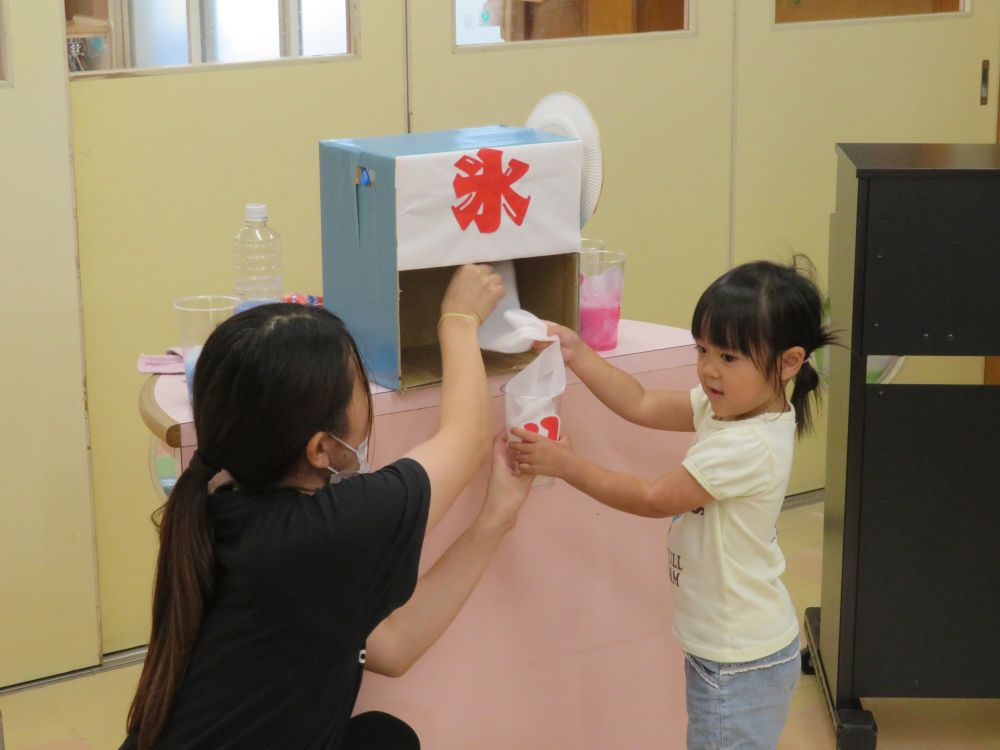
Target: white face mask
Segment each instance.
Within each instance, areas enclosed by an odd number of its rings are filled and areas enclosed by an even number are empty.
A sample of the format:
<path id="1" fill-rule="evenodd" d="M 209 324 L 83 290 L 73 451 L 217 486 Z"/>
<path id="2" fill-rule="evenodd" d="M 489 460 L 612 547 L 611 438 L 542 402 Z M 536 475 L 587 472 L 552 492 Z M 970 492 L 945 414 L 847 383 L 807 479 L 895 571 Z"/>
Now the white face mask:
<path id="1" fill-rule="evenodd" d="M 339 471 L 331 467 L 327 467 L 331 474 L 330 483 L 335 484 L 357 474 L 370 473 L 371 469 L 367 456 L 369 439 L 368 435 L 356 449 L 351 446 L 341 439 L 331 433 L 326 433 L 357 456 L 358 466 L 357 470 L 349 470 Z"/>

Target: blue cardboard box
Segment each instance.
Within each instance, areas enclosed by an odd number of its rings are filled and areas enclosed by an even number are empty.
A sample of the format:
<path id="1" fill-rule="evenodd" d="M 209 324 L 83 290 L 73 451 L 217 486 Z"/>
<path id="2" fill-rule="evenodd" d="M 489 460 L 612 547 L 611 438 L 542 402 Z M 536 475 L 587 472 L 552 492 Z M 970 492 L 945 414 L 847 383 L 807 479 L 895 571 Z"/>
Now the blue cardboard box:
<path id="1" fill-rule="evenodd" d="M 578 327 L 578 282 L 579 218 L 582 142 L 527 128 L 492 127 L 358 139 L 321 141 L 320 160 L 324 304 L 343 319 L 354 335 L 373 380 L 386 387 L 401 390 L 440 383 L 441 371 L 436 332 L 440 301 L 455 266 L 466 263 L 514 260 L 521 305 L 542 318 Z M 532 359 L 533 355 L 483 354 L 490 373 L 517 370 Z"/>

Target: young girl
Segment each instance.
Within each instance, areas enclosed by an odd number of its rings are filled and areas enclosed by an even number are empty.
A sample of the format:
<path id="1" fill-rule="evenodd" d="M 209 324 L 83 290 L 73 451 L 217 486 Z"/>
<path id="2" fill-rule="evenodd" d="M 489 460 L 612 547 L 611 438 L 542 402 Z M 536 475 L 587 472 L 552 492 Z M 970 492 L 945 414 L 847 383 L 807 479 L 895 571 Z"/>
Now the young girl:
<path id="1" fill-rule="evenodd" d="M 592 351 L 571 330 L 555 325 L 549 330 L 559 336 L 567 364 L 607 407 L 627 420 L 649 428 L 697 433 L 684 462 L 654 482 L 607 469 L 575 455 L 567 438 L 556 443 L 520 429 L 513 432 L 524 441 L 509 446 L 522 472 L 558 477 L 610 507 L 643 516 L 673 518 L 669 536 L 669 573 L 673 592 L 674 630 L 686 657 L 688 750 L 772 749 L 777 745 L 799 669 L 798 626 L 794 607 L 779 577 L 785 567 L 774 529 L 791 472 L 794 437 L 810 428 L 810 398 L 819 384 L 809 356 L 834 338 L 821 323 L 821 297 L 815 285 L 794 268 L 758 261 L 736 267 L 715 281 L 702 295 L 693 313 L 692 328 L 698 353 L 697 369 L 699 385 L 690 392 L 647 391 L 634 377 L 620 371 Z M 788 381 L 794 381 L 790 402 L 785 397 Z"/>
<path id="2" fill-rule="evenodd" d="M 424 533 L 444 515 L 487 455 L 489 418 L 485 375 L 476 330 L 503 294 L 502 284 L 487 266 L 459 268 L 445 294 L 438 329 L 444 367 L 439 426 L 436 434 L 390 466 L 368 474 L 367 445 L 373 419 L 369 387 L 355 344 L 339 319 L 325 310 L 297 305 L 266 305 L 235 315 L 215 329 L 200 354 L 194 381 L 194 416 L 199 448 L 163 507 L 149 650 L 128 719 L 127 749 L 285 748 L 292 750 L 416 749 L 420 741 L 404 722 L 377 711 L 350 718 L 364 669 L 392 676 L 402 674 L 441 635 L 473 589 L 498 541 L 511 528 L 531 482 L 506 468 L 503 442 L 494 442 L 494 468 L 481 514 L 418 582 L 417 571 Z M 234 481 L 209 492 L 227 473 Z"/>

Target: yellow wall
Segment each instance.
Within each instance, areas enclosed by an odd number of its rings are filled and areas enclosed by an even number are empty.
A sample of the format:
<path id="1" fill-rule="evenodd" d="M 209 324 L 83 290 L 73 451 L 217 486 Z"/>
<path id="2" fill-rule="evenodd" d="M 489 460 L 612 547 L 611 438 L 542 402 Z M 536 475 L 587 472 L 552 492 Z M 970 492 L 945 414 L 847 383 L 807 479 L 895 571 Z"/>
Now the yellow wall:
<path id="1" fill-rule="evenodd" d="M 993 142 L 997 125 L 997 77 L 993 75 L 989 106 L 979 105 L 979 78 L 982 59 L 991 58 L 991 69 L 996 71 L 1000 3 L 974 2 L 973 13 L 901 18 L 886 21 L 773 24 L 773 3 L 760 1 L 738 3 L 736 58 L 736 143 L 734 167 L 734 253 L 736 263 L 759 258 L 786 259 L 794 252 L 807 254 L 814 261 L 822 287 L 827 282 L 829 218 L 834 209 L 836 160 L 834 145 L 839 142 Z M 824 485 L 826 417 L 821 410 L 814 434 L 798 445 L 790 493 L 814 489 Z M 915 372 L 940 378 L 939 382 L 965 382 L 977 376 L 982 383 L 982 358 L 955 358 L 931 364 L 905 363 L 899 377 Z"/>
<path id="2" fill-rule="evenodd" d="M 996 54 L 998 4 L 976 13 L 879 21 L 775 26 L 773 2 L 758 0 L 743 3 L 693 2 L 691 31 L 684 33 L 562 41 L 454 50 L 448 3 L 434 4 L 413 18 L 411 34 L 413 127 L 416 131 L 490 122 L 522 123 L 537 99 L 554 90 L 569 90 L 583 97 L 600 125 L 605 161 L 605 190 L 597 213 L 584 232 L 628 253 L 624 313 L 631 317 L 686 327 L 697 295 L 730 264 L 760 258 L 787 259 L 793 251 L 807 253 L 817 266 L 819 284 L 825 286 L 829 213 L 833 210 L 834 144 L 840 141 L 989 141 L 996 122 L 996 104 L 980 107 L 976 88 L 980 59 Z M 820 408 L 813 434 L 799 444 L 790 493 L 822 488 L 825 469 L 825 412 Z M 982 362 L 966 359 L 934 366 L 943 378 L 968 379 Z M 968 79 L 968 90 L 954 85 Z"/>
<path id="3" fill-rule="evenodd" d="M 135 371 L 139 352 L 161 352 L 178 341 L 170 302 L 181 295 L 232 291 L 231 238 L 242 224 L 242 205 L 259 200 L 271 205 L 271 223 L 284 239 L 286 290 L 320 293 L 319 139 L 405 131 L 402 5 L 396 0 L 367 0 L 362 5 L 360 55 L 348 58 L 104 79 L 73 80 L 71 90 L 85 334 L 105 652 L 145 643 L 148 635 L 149 597 L 156 544 L 149 516 L 158 504 L 147 468 L 149 434 L 137 415 L 137 396 L 144 377 Z"/>
<path id="4" fill-rule="evenodd" d="M 537 102 L 552 91 L 569 91 L 583 98 L 600 127 L 604 164 L 604 188 L 595 217 L 584 229 L 584 236 L 606 239 L 608 247 L 627 253 L 623 306 L 626 317 L 686 327 L 699 294 L 728 264 L 732 80 L 732 7 L 717 1 L 693 3 L 691 31 L 522 43 L 454 51 L 452 11 L 448 2 L 430 3 L 411 19 L 412 96 L 413 128 L 417 130 L 495 123 L 522 125 Z"/>
<path id="5" fill-rule="evenodd" d="M 519 125 L 542 94 L 569 89 L 586 99 L 602 128 L 606 162 L 605 192 L 597 215 L 585 232 L 629 253 L 624 313 L 632 317 L 684 326 L 702 288 L 727 267 L 731 248 L 737 261 L 807 249 L 825 278 L 828 220 L 833 198 L 833 144 L 839 140 L 979 140 L 980 121 L 996 117 L 995 103 L 965 115 L 966 95 L 953 83 L 996 50 L 999 4 L 976 3 L 977 16 L 932 22 L 922 19 L 773 30 L 767 0 L 692 3 L 693 31 L 628 39 L 594 39 L 498 49 L 453 51 L 450 2 L 411 3 L 412 125 L 417 130 L 501 122 Z M 133 371 L 139 351 L 161 351 L 176 340 L 170 301 L 184 294 L 230 290 L 230 242 L 246 200 L 271 203 L 272 224 L 285 236 L 288 290 L 319 291 L 319 227 L 316 140 L 404 131 L 403 0 L 364 0 L 361 55 L 354 59 L 177 72 L 148 76 L 79 80 L 70 84 L 80 223 L 79 232 L 105 651 L 145 642 L 155 540 L 148 518 L 157 503 L 145 465 L 149 434 L 138 419 L 135 401 L 143 377 Z M 822 443 L 803 444 L 792 490 L 799 491 L 822 485 Z M 966 359 L 956 377 L 971 377 Z"/>
<path id="6" fill-rule="evenodd" d="M 93 513 L 87 450 L 79 292 L 76 265 L 66 66 L 61 7 L 57 0 L 8 0 L 5 22 L 8 84 L 0 83 L 0 252 L 4 265 L 0 278 L 0 350 L 3 354 L 0 382 L 3 399 L 3 428 L 0 432 L 0 473 L 4 480 L 0 505 L 0 686 L 95 664 L 100 660 L 93 534 Z"/>
<path id="7" fill-rule="evenodd" d="M 984 359 L 980 357 L 906 357 L 898 373 L 892 382 L 904 384 L 942 384 L 969 385 L 982 384 L 984 380 Z"/>

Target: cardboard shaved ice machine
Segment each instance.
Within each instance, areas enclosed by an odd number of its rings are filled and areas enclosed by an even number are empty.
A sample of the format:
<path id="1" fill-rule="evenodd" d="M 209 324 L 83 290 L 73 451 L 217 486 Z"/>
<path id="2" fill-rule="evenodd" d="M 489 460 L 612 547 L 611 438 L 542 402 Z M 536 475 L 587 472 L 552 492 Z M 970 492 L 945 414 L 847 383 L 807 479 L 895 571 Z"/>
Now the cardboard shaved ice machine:
<path id="1" fill-rule="evenodd" d="M 323 284 L 325 306 L 345 321 L 375 382 L 390 389 L 404 390 L 441 383 L 441 363 L 436 331 L 440 302 L 456 265 L 513 261 L 520 306 L 538 317 L 579 329 L 579 270 L 582 145 L 580 141 L 524 127 L 489 127 L 320 142 Z M 483 351 L 488 374 L 517 371 L 534 359 L 534 353 L 504 354 Z"/>

